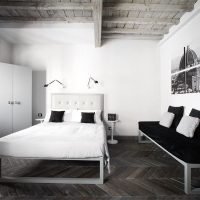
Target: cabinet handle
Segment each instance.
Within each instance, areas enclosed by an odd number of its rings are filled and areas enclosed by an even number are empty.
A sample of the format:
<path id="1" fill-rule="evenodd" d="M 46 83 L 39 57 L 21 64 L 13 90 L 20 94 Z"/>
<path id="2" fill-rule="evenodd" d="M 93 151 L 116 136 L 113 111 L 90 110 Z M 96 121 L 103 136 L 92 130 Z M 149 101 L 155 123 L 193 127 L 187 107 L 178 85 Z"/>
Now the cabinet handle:
<path id="1" fill-rule="evenodd" d="M 18 105 L 22 104 L 21 103 L 20 101 L 15 101 L 14 103 Z"/>
<path id="2" fill-rule="evenodd" d="M 8 104 L 13 105 L 15 104 L 20 105 L 22 103 L 19 101 L 8 101 Z"/>

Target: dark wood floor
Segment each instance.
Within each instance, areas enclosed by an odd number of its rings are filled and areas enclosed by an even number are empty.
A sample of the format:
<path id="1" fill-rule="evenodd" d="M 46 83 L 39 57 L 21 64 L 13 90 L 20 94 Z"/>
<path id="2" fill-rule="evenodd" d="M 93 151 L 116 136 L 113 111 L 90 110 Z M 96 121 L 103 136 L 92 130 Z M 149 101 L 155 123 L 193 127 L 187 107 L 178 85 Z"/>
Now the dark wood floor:
<path id="1" fill-rule="evenodd" d="M 109 149 L 111 157 L 111 174 L 106 174 L 105 185 L 75 185 L 53 184 L 26 184 L 14 183 L 0 184 L 0 199 L 4 199 L 37 200 L 51 199 L 88 200 L 153 200 L 182 200 L 200 199 L 200 195 L 185 195 L 183 191 L 183 167 L 165 153 L 152 144 L 137 144 L 137 142 L 130 138 L 129 140 L 121 140 L 119 144 L 115 145 L 110 145 Z M 98 175 L 97 163 L 76 162 L 56 161 L 29 161 L 8 159 L 4 159 L 2 166 L 3 175 L 45 176 L 68 177 L 94 177 Z M 193 184 L 198 185 L 200 178 L 200 169 L 193 172 L 194 179 Z"/>

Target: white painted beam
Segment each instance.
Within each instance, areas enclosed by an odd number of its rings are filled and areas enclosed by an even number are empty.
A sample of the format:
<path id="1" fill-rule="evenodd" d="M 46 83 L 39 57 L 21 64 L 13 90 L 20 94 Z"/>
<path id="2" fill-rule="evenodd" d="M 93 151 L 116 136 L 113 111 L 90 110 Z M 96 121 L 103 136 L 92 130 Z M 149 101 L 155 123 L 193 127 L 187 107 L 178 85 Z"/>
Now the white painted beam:
<path id="1" fill-rule="evenodd" d="M 103 0 L 95 0 L 94 5 L 93 15 L 94 17 L 94 25 L 95 41 L 95 47 L 99 47 L 101 46 L 101 42 L 102 26 L 102 16 L 103 4 Z"/>
<path id="2" fill-rule="evenodd" d="M 192 3 L 188 5 L 189 4 L 179 4 L 181 5 L 175 4 L 157 4 L 149 3 L 151 4 L 129 3 L 104 3 L 104 8 L 106 9 L 119 10 L 136 11 L 158 11 L 171 12 L 169 11 L 178 12 L 185 12 L 190 11 L 194 8 L 194 4 Z"/>

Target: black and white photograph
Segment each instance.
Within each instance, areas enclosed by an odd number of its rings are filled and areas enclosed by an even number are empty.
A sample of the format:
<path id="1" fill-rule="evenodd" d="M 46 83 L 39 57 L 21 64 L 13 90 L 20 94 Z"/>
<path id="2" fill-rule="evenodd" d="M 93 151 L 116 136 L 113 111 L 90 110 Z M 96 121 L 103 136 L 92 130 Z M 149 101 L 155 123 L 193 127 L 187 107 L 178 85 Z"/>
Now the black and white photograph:
<path id="1" fill-rule="evenodd" d="M 183 55 L 180 56 L 173 60 L 172 59 L 171 78 L 171 93 L 174 94 L 196 93 L 200 93 L 200 46 L 199 44 L 199 48 L 194 49 L 188 45 L 188 46 L 183 48 Z"/>

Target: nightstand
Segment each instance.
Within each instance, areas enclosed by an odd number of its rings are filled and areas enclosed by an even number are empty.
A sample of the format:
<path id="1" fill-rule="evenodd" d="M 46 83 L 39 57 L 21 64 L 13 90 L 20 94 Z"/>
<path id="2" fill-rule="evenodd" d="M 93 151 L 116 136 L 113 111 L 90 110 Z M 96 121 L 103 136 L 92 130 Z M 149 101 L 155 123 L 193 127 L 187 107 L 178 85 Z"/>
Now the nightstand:
<path id="1" fill-rule="evenodd" d="M 41 123 L 45 122 L 44 121 L 44 119 L 43 118 L 39 118 L 34 120 L 37 121 Z"/>
<path id="2" fill-rule="evenodd" d="M 107 122 L 111 123 L 112 132 L 111 133 L 111 139 L 109 140 L 108 141 L 109 144 L 117 144 L 118 142 L 119 141 L 114 139 L 115 125 L 118 121 L 119 123 L 119 120 L 114 120 L 116 121 L 109 121 Z"/>

